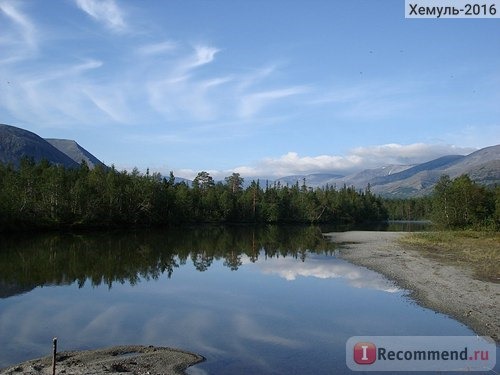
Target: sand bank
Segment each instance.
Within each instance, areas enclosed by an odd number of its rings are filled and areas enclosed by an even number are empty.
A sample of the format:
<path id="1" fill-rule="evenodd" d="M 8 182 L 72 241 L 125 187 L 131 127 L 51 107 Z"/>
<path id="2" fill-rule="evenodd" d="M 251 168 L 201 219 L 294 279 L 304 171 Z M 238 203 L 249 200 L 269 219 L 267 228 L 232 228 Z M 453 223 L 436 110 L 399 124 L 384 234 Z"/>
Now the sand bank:
<path id="1" fill-rule="evenodd" d="M 57 354 L 56 374 L 88 375 L 109 375 L 126 373 L 133 374 L 158 374 L 173 375 L 184 374 L 184 370 L 188 367 L 204 360 L 202 356 L 187 352 L 169 348 L 140 346 L 119 346 L 105 349 L 73 352 L 62 352 Z M 1 371 L 0 375 L 15 374 L 28 374 L 33 375 L 52 374 L 52 356 L 28 361 L 21 364 L 12 366 Z"/>
<path id="2" fill-rule="evenodd" d="M 472 271 L 467 268 L 444 264 L 424 256 L 417 250 L 408 248 L 398 243 L 398 239 L 406 233 L 388 232 L 352 231 L 351 232 L 335 233 L 327 234 L 334 242 L 343 244 L 340 254 L 341 257 L 355 264 L 363 266 L 383 274 L 403 288 L 410 291 L 410 296 L 421 305 L 446 314 L 467 325 L 478 334 L 492 337 L 498 343 L 500 339 L 500 284 L 475 279 L 472 275 Z"/>

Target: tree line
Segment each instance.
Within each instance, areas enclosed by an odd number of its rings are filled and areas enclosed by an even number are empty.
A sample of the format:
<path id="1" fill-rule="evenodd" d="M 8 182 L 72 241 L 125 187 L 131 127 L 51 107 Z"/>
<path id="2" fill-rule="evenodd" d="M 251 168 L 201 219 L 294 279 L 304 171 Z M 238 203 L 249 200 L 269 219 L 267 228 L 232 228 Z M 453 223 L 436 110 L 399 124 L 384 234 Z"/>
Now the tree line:
<path id="1" fill-rule="evenodd" d="M 18 168 L 0 163 L 0 227 L 4 230 L 24 228 L 97 227 L 150 226 L 184 223 L 221 222 L 232 223 L 357 223 L 369 221 L 387 220 L 387 211 L 381 199 L 367 190 L 358 192 L 354 187 L 311 189 L 305 183 L 286 186 L 253 180 L 248 187 L 244 188 L 244 180 L 238 173 L 234 173 L 218 183 L 205 171 L 198 173 L 191 186 L 186 183 L 177 183 L 172 172 L 168 179 L 157 173 L 140 173 L 136 168 L 131 172 L 98 166 L 91 170 L 84 161 L 79 168 L 72 169 L 42 161 L 38 163 L 25 157 Z"/>
<path id="2" fill-rule="evenodd" d="M 18 168 L 0 163 L 0 230 L 43 228 L 82 227 L 115 227 L 167 225 L 185 223 L 351 223 L 374 222 L 386 220 L 429 220 L 443 228 L 457 228 L 500 229 L 500 186 L 488 187 L 477 184 L 465 175 L 452 180 L 447 176 L 442 176 L 430 196 L 404 199 L 383 199 L 372 194 L 368 186 L 363 192 L 344 185 L 341 189 L 327 187 L 314 189 L 307 187 L 305 181 L 290 186 L 253 180 L 245 189 L 243 178 L 235 172 L 218 183 L 205 171 L 200 172 L 190 185 L 185 182 L 177 183 L 173 173 L 167 178 L 157 173 L 141 173 L 136 169 L 130 172 L 99 166 L 91 170 L 84 161 L 79 168 L 67 168 L 44 161 L 37 163 L 25 157 Z"/>
<path id="3" fill-rule="evenodd" d="M 429 196 L 409 199 L 385 199 L 384 204 L 390 220 L 430 220 L 439 227 L 450 229 L 465 229 L 470 228 L 484 230 L 500 230 L 500 186 L 488 187 L 476 183 L 467 175 L 462 175 L 452 180 L 449 176 L 443 174 L 434 188 L 433 194 Z"/>

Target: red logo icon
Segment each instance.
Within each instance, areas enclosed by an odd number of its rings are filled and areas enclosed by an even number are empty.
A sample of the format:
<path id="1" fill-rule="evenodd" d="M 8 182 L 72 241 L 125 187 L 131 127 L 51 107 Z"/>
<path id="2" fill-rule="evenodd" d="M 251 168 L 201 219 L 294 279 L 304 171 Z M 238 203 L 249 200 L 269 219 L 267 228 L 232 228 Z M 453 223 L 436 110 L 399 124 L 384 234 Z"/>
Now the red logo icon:
<path id="1" fill-rule="evenodd" d="M 376 360 L 376 347 L 373 343 L 367 342 L 359 342 L 354 345 L 354 361 L 358 364 L 362 365 L 366 365 L 373 364 Z"/>

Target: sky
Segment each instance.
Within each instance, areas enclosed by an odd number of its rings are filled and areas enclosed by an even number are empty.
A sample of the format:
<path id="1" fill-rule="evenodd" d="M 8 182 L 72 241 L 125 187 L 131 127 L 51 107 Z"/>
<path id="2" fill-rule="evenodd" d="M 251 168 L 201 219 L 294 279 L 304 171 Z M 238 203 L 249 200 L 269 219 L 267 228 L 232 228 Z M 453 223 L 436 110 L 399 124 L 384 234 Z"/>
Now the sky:
<path id="1" fill-rule="evenodd" d="M 445 154 L 465 154 L 500 143 L 500 19 L 404 19 L 404 0 L 162 0 L 0 0 L 0 122 L 24 128 L 47 138 L 73 139 L 106 164 L 129 170 L 136 167 L 192 179 L 202 169 L 218 179 L 236 172 L 245 177 L 280 177 L 288 175 L 316 173 L 349 173 L 390 164 L 408 164 L 428 161 Z"/>

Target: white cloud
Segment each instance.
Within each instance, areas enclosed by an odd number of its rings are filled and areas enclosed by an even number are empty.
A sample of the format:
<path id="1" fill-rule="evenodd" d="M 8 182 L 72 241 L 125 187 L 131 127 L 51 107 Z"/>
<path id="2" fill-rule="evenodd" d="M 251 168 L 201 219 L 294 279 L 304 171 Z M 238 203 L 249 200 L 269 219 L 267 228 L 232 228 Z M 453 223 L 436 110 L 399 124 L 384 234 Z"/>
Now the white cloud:
<path id="1" fill-rule="evenodd" d="M 76 0 L 77 6 L 86 13 L 97 21 L 103 23 L 107 27 L 114 31 L 120 32 L 125 30 L 126 26 L 121 9 L 117 5 L 114 0 Z"/>
<path id="2" fill-rule="evenodd" d="M 100 61 L 89 59 L 83 62 L 71 63 L 63 62 L 56 67 L 52 66 L 44 69 L 21 69 L 17 67 L 6 69 L 0 72 L 7 72 L 12 82 L 7 85 L 7 90 L 0 90 L 0 108 L 15 116 L 17 121 L 33 124 L 39 124 L 48 123 L 54 126 L 71 123 L 84 119 L 89 123 L 99 120 L 101 111 L 96 111 L 89 103 L 89 98 L 84 89 L 89 86 L 90 77 L 86 76 L 88 72 L 98 69 L 104 64 Z"/>
<path id="3" fill-rule="evenodd" d="M 274 90 L 265 91 L 254 93 L 249 94 L 242 97 L 239 110 L 239 115 L 244 118 L 252 117 L 259 112 L 263 110 L 263 108 L 269 105 L 278 100 L 303 93 L 307 92 L 307 88 L 303 86 L 299 86 L 295 87 L 292 87 Z"/>
<path id="4" fill-rule="evenodd" d="M 29 80 L 29 84 L 33 85 L 45 83 L 49 81 L 58 81 L 67 79 L 71 77 L 77 77 L 83 74 L 87 71 L 89 71 L 100 67 L 104 64 L 100 61 L 89 59 L 87 61 L 68 66 L 61 66 L 55 69 L 51 70 L 47 70 L 42 74 L 37 74 L 33 79 Z"/>
<path id="5" fill-rule="evenodd" d="M 307 156 L 301 157 L 295 152 L 290 152 L 278 158 L 267 158 L 258 162 L 256 166 L 241 166 L 234 169 L 234 171 L 243 175 L 269 177 L 273 178 L 296 174 L 301 174 L 336 171 L 344 171 L 360 165 L 363 160 L 354 155 L 344 157 L 332 155 Z"/>
<path id="6" fill-rule="evenodd" d="M 455 154 L 464 155 L 474 152 L 476 148 L 459 147 L 452 145 L 415 143 L 409 145 L 391 144 L 355 148 L 345 155 L 333 155 L 301 156 L 295 152 L 289 152 L 277 158 L 264 158 L 251 165 L 246 165 L 224 170 L 207 170 L 214 179 L 222 180 L 234 172 L 247 179 L 256 178 L 265 178 L 274 179 L 294 175 L 305 175 L 315 173 L 327 173 L 347 175 L 366 169 L 377 168 L 390 165 L 411 165 L 426 162 L 447 155 Z M 164 136 L 135 139 L 146 143 L 181 142 L 188 142 L 188 140 L 171 135 Z M 200 170 L 174 168 L 174 175 L 192 180 Z M 156 168 L 151 169 L 166 175 L 173 168 Z"/>
<path id="7" fill-rule="evenodd" d="M 212 47 L 200 45 L 196 46 L 195 47 L 195 54 L 189 66 L 193 68 L 210 63 L 214 60 L 215 56 L 220 50 Z"/>
<path id="8" fill-rule="evenodd" d="M 332 88 L 317 96 L 310 99 L 309 104 L 316 106 L 322 106 L 327 105 L 334 110 L 335 114 L 342 118 L 369 119 L 371 120 L 398 116 L 418 107 L 417 94 L 424 84 L 409 81 L 390 83 L 382 81 L 372 81 L 361 84 L 351 84 L 344 86 L 339 86 Z"/>
<path id="9" fill-rule="evenodd" d="M 13 30 L 8 28 L 6 23 L 2 22 L 2 36 L 0 40 L 0 45 L 4 46 L 3 50 L 6 52 L 5 47 L 10 47 L 4 57 L 0 51 L 0 62 L 12 62 L 26 56 L 28 53 L 37 49 L 37 36 L 39 33 L 34 24 L 27 15 L 24 14 L 19 8 L 14 5 L 16 3 L 5 1 L 0 1 L 0 15 L 3 15 L 15 25 Z"/>
<path id="10" fill-rule="evenodd" d="M 125 98 L 121 91 L 111 91 L 95 87 L 89 87 L 82 90 L 82 91 L 97 108 L 114 121 L 118 123 L 128 123 L 133 117 L 133 115 L 128 108 Z"/>
<path id="11" fill-rule="evenodd" d="M 177 49 L 178 47 L 177 43 L 176 43 L 172 41 L 165 41 L 163 42 L 155 43 L 142 46 L 137 49 L 137 51 L 140 55 L 144 55 L 146 56 L 162 54 L 171 52 Z"/>
<path id="12" fill-rule="evenodd" d="M 160 40 L 147 44 L 136 35 L 126 34 L 127 44 L 120 35 L 120 43 L 108 42 L 113 44 L 113 54 L 100 53 L 107 44 L 96 44 L 98 48 L 51 56 L 45 51 L 54 51 L 52 43 L 58 44 L 60 38 L 71 41 L 74 34 L 64 29 L 64 25 L 51 25 L 51 30 L 37 29 L 29 17 L 20 10 L 18 3 L 0 0 L 0 22 L 5 20 L 0 39 L 0 77 L 7 77 L 7 89 L 0 91 L 0 108 L 8 114 L 7 120 L 13 123 L 64 126 L 90 124 L 141 123 L 144 117 L 154 124 L 179 122 L 186 125 L 168 129 L 168 133 L 181 131 L 181 135 L 174 138 L 179 141 L 202 142 L 208 136 L 214 139 L 229 138 L 250 132 L 249 122 L 261 124 L 270 123 L 269 117 L 263 118 L 263 112 L 271 106 L 289 107 L 293 97 L 309 89 L 304 86 L 275 86 L 271 84 L 277 65 L 268 64 L 261 68 L 247 68 L 242 72 L 240 68 L 220 70 L 218 66 L 212 68 L 221 49 L 209 44 L 192 45 L 182 41 Z M 122 11 L 114 0 L 73 0 L 80 10 L 113 31 L 125 31 L 127 27 Z M 166 142 L 173 137 L 159 137 Z M 206 130 L 207 126 L 212 126 L 211 134 Z M 40 34 L 51 38 L 40 39 Z"/>
<path id="13" fill-rule="evenodd" d="M 243 92 L 248 88 L 258 83 L 263 81 L 267 78 L 271 76 L 276 70 L 276 65 L 270 65 L 260 68 L 256 69 L 246 74 L 244 74 L 240 77 L 239 90 Z"/>
<path id="14" fill-rule="evenodd" d="M 301 156 L 295 152 L 289 152 L 277 158 L 264 158 L 253 165 L 235 167 L 233 171 L 248 177 L 264 177 L 275 178 L 298 174 L 323 173 L 334 173 L 349 174 L 363 169 L 376 168 L 392 164 L 415 164 L 429 161 L 442 156 L 453 154 L 466 155 L 476 150 L 472 148 L 465 148 L 452 145 L 415 143 L 410 145 L 392 144 L 355 148 L 346 155 L 333 155 Z"/>
<path id="15" fill-rule="evenodd" d="M 187 56 L 183 56 L 175 61 L 169 61 L 165 66 L 146 82 L 147 94 L 149 99 L 149 103 L 154 110 L 168 119 L 190 118 L 200 121 L 207 121 L 215 119 L 218 115 L 221 105 L 222 94 L 216 95 L 211 91 L 232 80 L 231 76 L 214 77 L 199 79 L 195 77 L 196 70 L 214 61 L 218 49 L 210 46 L 197 45 Z"/>

